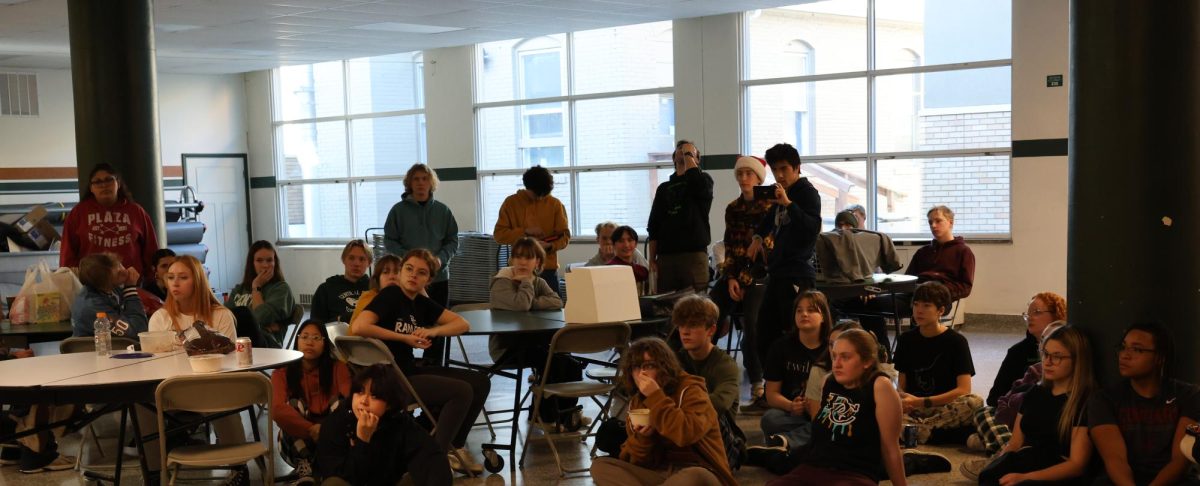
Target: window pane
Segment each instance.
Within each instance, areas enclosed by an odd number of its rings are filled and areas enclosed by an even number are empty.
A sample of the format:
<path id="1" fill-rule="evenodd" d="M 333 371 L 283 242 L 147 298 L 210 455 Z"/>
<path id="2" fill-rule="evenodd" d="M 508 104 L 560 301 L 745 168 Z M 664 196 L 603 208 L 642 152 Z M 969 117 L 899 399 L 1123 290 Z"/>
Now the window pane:
<path id="1" fill-rule="evenodd" d="M 355 187 L 356 217 L 358 223 L 354 233 L 355 237 L 361 237 L 368 228 L 379 228 L 383 226 L 387 216 L 393 205 L 399 201 L 404 191 L 403 181 L 397 180 L 395 181 L 372 181 L 357 183 Z"/>
<path id="2" fill-rule="evenodd" d="M 613 98 L 580 101 L 576 103 L 576 121 L 578 125 L 577 154 L 579 165 L 624 164 L 670 161 L 674 146 L 673 95 L 647 95 L 631 97 Z M 671 115 L 666 118 L 666 105 L 672 108 Z"/>
<path id="3" fill-rule="evenodd" d="M 866 70 L 866 0 L 826 0 L 785 7 L 751 11 L 746 14 L 747 22 L 745 46 L 745 61 L 750 79 L 757 79 Z"/>
<path id="4" fill-rule="evenodd" d="M 1012 8 L 1010 0 L 888 0 L 876 2 L 875 43 L 876 67 L 881 69 L 1011 58 L 1011 16 Z"/>
<path id="5" fill-rule="evenodd" d="M 876 114 L 877 128 L 876 150 L 880 152 L 1005 147 L 1011 144 L 1011 69 L 1007 67 L 918 74 L 883 76 L 876 79 Z"/>
<path id="6" fill-rule="evenodd" d="M 489 108 L 476 110 L 479 127 L 479 142 L 481 159 L 478 165 L 481 170 L 525 168 L 535 165 L 550 167 L 565 167 L 569 162 L 566 103 L 542 103 L 521 106 Z"/>
<path id="7" fill-rule="evenodd" d="M 524 188 L 521 173 L 511 175 L 484 175 L 479 178 L 481 187 L 484 225 L 480 232 L 491 234 L 494 230 L 500 208 L 506 198 Z M 566 173 L 554 173 L 554 188 L 551 194 L 562 202 L 567 212 L 569 228 L 571 224 L 571 200 L 570 175 Z"/>
<path id="8" fill-rule="evenodd" d="M 671 86 L 673 82 L 673 59 L 672 25 L 670 21 L 577 32 L 573 34 L 573 64 L 575 72 L 574 85 L 576 94 L 642 89 Z"/>
<path id="9" fill-rule="evenodd" d="M 284 214 L 284 233 L 286 238 L 346 238 L 352 235 L 349 184 L 304 184 L 283 186 L 282 191 Z"/>
<path id="10" fill-rule="evenodd" d="M 412 164 L 425 161 L 424 126 L 424 115 L 412 115 L 408 116 L 359 119 L 351 121 L 352 139 L 352 164 L 353 176 L 403 175 Z"/>
<path id="11" fill-rule="evenodd" d="M 279 120 L 290 120 L 345 115 L 342 64 L 341 60 L 316 64 L 279 68 L 279 111 L 277 115 Z"/>
<path id="12" fill-rule="evenodd" d="M 925 215 L 929 208 L 935 205 L 946 205 L 955 212 L 954 230 L 957 235 L 980 234 L 1007 234 L 1010 230 L 1010 160 L 1008 156 L 973 156 L 963 157 L 927 159 L 885 160 L 878 161 L 877 174 L 879 185 L 877 199 L 878 230 L 896 236 L 930 237 Z"/>
<path id="13" fill-rule="evenodd" d="M 418 109 L 423 107 L 421 53 L 400 53 L 391 55 L 354 59 L 347 61 L 349 88 L 350 112 L 354 114 Z"/>
<path id="14" fill-rule="evenodd" d="M 563 55 L 566 44 L 565 33 L 526 39 L 516 39 L 476 44 L 476 99 L 480 102 L 502 101 L 551 96 L 560 96 L 566 94 L 566 77 L 565 60 Z"/>
<path id="15" fill-rule="evenodd" d="M 785 142 L 794 145 L 802 155 L 861 153 L 866 151 L 866 84 L 864 79 L 841 80 L 748 87 L 746 93 L 751 153 L 761 154 L 776 143 Z"/>
<path id="16" fill-rule="evenodd" d="M 852 205 L 866 205 L 867 186 L 866 175 L 866 161 L 803 163 L 800 170 L 817 189 L 821 200 L 822 230 L 829 231 L 834 229 L 833 221 L 837 213 Z"/>
<path id="17" fill-rule="evenodd" d="M 632 170 L 583 172 L 579 173 L 580 215 L 579 227 L 581 233 L 594 237 L 594 229 L 597 224 L 604 221 L 612 221 L 620 225 L 629 225 L 638 231 L 640 241 L 644 241 L 647 235 L 646 226 L 655 191 L 660 183 L 666 181 L 673 172 L 673 169 L 650 169 L 646 170 Z"/>
<path id="18" fill-rule="evenodd" d="M 345 121 L 331 121 L 329 122 L 288 124 L 280 127 L 278 132 L 279 144 L 283 153 L 284 170 L 280 171 L 286 180 L 343 177 L 347 176 L 346 145 Z M 293 164 L 290 160 L 294 160 L 294 169 L 289 170 L 289 166 Z"/>

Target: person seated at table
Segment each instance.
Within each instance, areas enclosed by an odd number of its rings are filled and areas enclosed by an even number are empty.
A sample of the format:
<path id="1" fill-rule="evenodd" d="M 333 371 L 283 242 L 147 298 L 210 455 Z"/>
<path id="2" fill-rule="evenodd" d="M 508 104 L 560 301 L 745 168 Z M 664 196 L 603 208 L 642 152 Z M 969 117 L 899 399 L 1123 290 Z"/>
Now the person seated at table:
<path id="1" fill-rule="evenodd" d="M 880 345 L 871 333 L 858 329 L 847 329 L 831 343 L 832 369 L 820 392 L 821 398 L 813 425 L 813 440 L 808 454 L 801 455 L 801 464 L 785 475 L 768 482 L 767 486 L 806 485 L 875 485 L 885 477 L 895 486 L 906 486 L 905 469 L 899 445 L 902 416 L 900 399 L 888 376 L 880 369 L 876 351 Z"/>
<path id="2" fill-rule="evenodd" d="M 231 290 L 225 301 L 226 306 L 238 313 L 239 330 L 255 341 L 253 346 L 278 348 L 282 347 L 285 332 L 290 323 L 293 310 L 296 304 L 292 291 L 285 280 L 284 273 L 273 245 L 265 240 L 259 240 L 252 244 L 248 253 L 242 281 Z"/>
<path id="3" fill-rule="evenodd" d="M 1126 329 L 1118 349 L 1118 369 L 1121 379 L 1093 395 L 1088 405 L 1087 417 L 1090 436 L 1104 465 L 1104 474 L 1093 484 L 1104 485 L 1160 485 L 1175 484 L 1184 480 L 1190 464 L 1178 446 L 1188 425 L 1195 424 L 1200 416 L 1200 388 L 1174 378 L 1171 366 L 1174 361 L 1175 344 L 1169 330 L 1159 322 L 1135 323 Z"/>
<path id="4" fill-rule="evenodd" d="M 616 256 L 612 233 L 620 226 L 613 221 L 605 221 L 596 225 L 595 230 L 597 239 L 598 249 L 597 254 L 590 258 L 585 264 L 585 266 L 598 266 L 607 265 Z M 649 266 L 648 261 L 639 249 L 638 251 L 635 247 L 633 258 L 634 262 L 648 268 Z"/>
<path id="5" fill-rule="evenodd" d="M 340 256 L 344 269 L 343 274 L 331 276 L 316 289 L 312 299 L 311 318 L 323 323 L 337 321 L 349 323 L 360 295 L 369 289 L 370 280 L 366 273 L 372 259 L 371 253 L 363 241 L 356 239 L 346 244 Z"/>
<path id="6" fill-rule="evenodd" d="M 298 328 L 295 349 L 303 353 L 303 358 L 273 372 L 271 376 L 273 388 L 272 414 L 280 429 L 280 456 L 294 468 L 299 483 L 312 481 L 316 445 L 319 438 L 322 422 L 332 414 L 349 406 L 351 376 L 346 364 L 334 358 L 332 353 L 333 345 L 324 324 L 315 319 L 308 319 Z"/>
<path id="7" fill-rule="evenodd" d="M 818 290 L 806 290 L 795 299 L 793 306 L 794 331 L 788 332 L 772 345 L 764 363 L 765 395 L 770 409 L 765 412 L 760 421 L 766 445 L 748 447 L 749 459 L 752 464 L 763 465 L 779 462 L 779 455 L 792 455 L 811 442 L 812 434 L 812 418 L 815 414 L 818 403 L 808 400 L 806 393 L 809 376 L 815 367 L 829 369 L 829 337 L 832 324 L 831 314 L 825 295 Z"/>
<path id="8" fill-rule="evenodd" d="M 1029 482 L 1061 484 L 1087 484 L 1084 479 L 1091 459 L 1092 445 L 1083 416 L 1088 399 L 1094 386 L 1091 349 L 1084 332 L 1070 325 L 1057 328 L 1048 335 L 1040 352 L 1043 365 L 1043 380 L 1026 394 L 1010 440 L 1001 455 L 991 462 L 979 475 L 979 484 L 988 486 Z"/>
<path id="9" fill-rule="evenodd" d="M 415 485 L 428 486 L 450 485 L 452 481 L 450 466 L 445 453 L 434 441 L 404 410 L 409 400 L 402 379 L 392 365 L 376 364 L 362 370 L 355 377 L 350 390 L 352 394 L 349 405 L 332 411 L 320 425 L 317 449 L 316 474 L 324 479 L 321 484 L 329 486 L 357 485 L 386 486 L 401 484 L 401 479 L 407 475 Z"/>
<path id="10" fill-rule="evenodd" d="M 195 321 L 202 321 L 209 328 L 231 339 L 237 339 L 237 324 L 233 313 L 221 304 L 211 290 L 203 264 L 197 259 L 189 255 L 180 256 L 168 269 L 165 279 L 167 284 L 168 296 L 162 308 L 150 316 L 148 331 L 163 331 L 168 330 L 179 332 L 190 328 Z"/>
<path id="11" fill-rule="evenodd" d="M 592 460 L 590 474 L 597 486 L 653 485 L 666 484 L 707 485 L 737 485 L 727 460 L 716 411 L 709 399 L 703 379 L 685 372 L 667 344 L 661 339 L 649 337 L 635 340 L 622 356 L 617 376 L 620 384 L 628 393 L 630 410 L 648 409 L 649 425 L 635 425 L 629 420 L 626 426 L 627 437 L 618 457 L 598 457 Z"/>
<path id="12" fill-rule="evenodd" d="M 933 237 L 932 241 L 915 252 L 905 272 L 909 275 L 917 276 L 919 282 L 935 281 L 944 285 L 950 292 L 952 302 L 967 298 L 972 291 L 975 268 L 975 256 L 962 237 L 953 235 L 954 213 L 950 208 L 938 205 L 927 211 L 928 224 Z M 864 309 L 875 312 L 899 312 L 897 318 L 911 317 L 911 294 L 902 293 L 894 295 L 885 295 L 862 302 L 856 309 Z M 865 329 L 874 333 L 887 346 L 888 340 L 885 319 L 881 316 L 863 316 L 861 320 Z M 948 313 L 950 305 L 943 310 Z M 893 299 L 899 300 L 893 306 Z"/>
<path id="13" fill-rule="evenodd" d="M 362 313 L 351 322 L 351 330 L 355 335 L 379 339 L 389 348 L 397 365 L 403 370 L 424 402 L 436 411 L 438 425 L 435 438 L 438 445 L 447 451 L 456 450 L 459 454 L 450 456 L 451 465 L 459 472 L 482 473 L 482 468 L 466 449 L 466 439 L 482 408 L 490 390 L 488 375 L 471 370 L 439 366 L 429 362 L 417 364 L 412 349 L 428 349 L 433 337 L 446 337 L 460 335 L 470 329 L 469 323 L 459 315 L 442 307 L 422 292 L 437 272 L 438 260 L 429 250 L 414 249 L 402 256 L 398 285 L 383 287 Z M 465 460 L 465 464 L 459 461 L 459 456 Z"/>
<path id="14" fill-rule="evenodd" d="M 951 292 L 939 282 L 926 282 L 917 287 L 912 299 L 912 315 L 918 327 L 905 332 L 898 337 L 893 363 L 899 374 L 898 381 L 906 422 L 917 426 L 918 443 L 949 443 L 964 444 L 968 436 L 974 432 L 973 416 L 983 405 L 983 399 L 971 393 L 971 378 L 975 372 L 968 342 L 964 336 L 940 323 L 939 319 L 951 302 Z"/>
<path id="15" fill-rule="evenodd" d="M 615 253 L 613 258 L 609 261 L 607 265 L 624 265 L 631 266 L 639 295 L 645 295 L 649 278 L 649 269 L 645 264 L 637 261 L 636 254 L 639 237 L 636 231 L 631 226 L 620 226 L 613 231 L 611 238 Z"/>
<path id="16" fill-rule="evenodd" d="M 845 207 L 844 211 L 849 212 L 855 216 L 856 225 L 853 229 L 867 229 L 866 221 L 866 212 L 864 207 L 859 204 L 855 204 Z"/>
<path id="17" fill-rule="evenodd" d="M 563 301 L 539 275 L 545 256 L 543 248 L 534 238 L 520 238 L 512 247 L 509 260 L 510 266 L 501 269 L 491 279 L 489 303 L 493 309 L 519 311 L 542 310 L 557 310 L 563 308 Z M 507 364 L 532 368 L 538 377 L 543 373 L 552 336 L 549 332 L 531 335 L 491 335 L 488 342 L 489 354 L 495 362 L 500 362 L 508 352 Z M 582 424 L 584 419 L 576 398 L 548 397 L 543 400 L 539 412 L 542 421 L 548 424 L 558 424 L 558 428 L 566 430 L 568 424 Z M 547 383 L 562 383 L 582 380 L 583 365 L 568 355 L 557 355 L 551 366 L 554 376 L 547 376 Z M 565 411 L 570 410 L 570 415 L 561 415 Z"/>
<path id="18" fill-rule="evenodd" d="M 5 435 L 23 432 L 34 429 L 42 429 L 41 432 L 23 437 L 7 445 L 15 445 L 19 447 L 0 449 L 5 452 L 11 450 L 18 451 L 11 457 L 6 454 L 0 457 L 7 463 L 12 460 L 19 465 L 18 469 L 23 473 L 31 474 L 43 472 L 67 470 L 73 468 L 77 459 L 58 453 L 57 438 L 64 434 L 64 428 L 45 429 L 46 425 L 69 417 L 74 411 L 74 405 L 34 404 L 36 405 L 15 406 L 0 415 L 0 435 Z M 34 357 L 33 349 L 12 349 L 0 346 L 0 361 Z M 0 397 L 1 404 L 4 397 Z"/>
<path id="19" fill-rule="evenodd" d="M 164 278 L 167 271 L 177 256 L 175 252 L 169 248 L 161 248 L 152 254 L 150 261 L 150 267 L 153 273 L 145 276 L 143 280 L 142 289 L 156 296 L 161 300 L 165 300 L 167 291 L 166 284 Z"/>
<path id="20" fill-rule="evenodd" d="M 137 270 L 131 267 L 125 268 L 115 254 L 105 252 L 92 254 L 81 258 L 79 265 L 79 277 L 84 289 L 76 296 L 71 308 L 72 316 L 73 336 L 93 336 L 97 313 L 105 313 L 111 323 L 111 335 L 136 339 L 138 333 L 148 330 L 148 318 L 139 295 L 137 282 L 139 278 Z"/>

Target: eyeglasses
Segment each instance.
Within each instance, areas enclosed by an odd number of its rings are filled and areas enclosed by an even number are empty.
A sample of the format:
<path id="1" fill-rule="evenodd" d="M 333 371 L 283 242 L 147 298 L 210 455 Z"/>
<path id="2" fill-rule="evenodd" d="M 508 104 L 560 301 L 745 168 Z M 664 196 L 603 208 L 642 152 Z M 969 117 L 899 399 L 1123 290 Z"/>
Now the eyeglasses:
<path id="1" fill-rule="evenodd" d="M 1064 360 L 1074 358 L 1070 355 L 1060 354 L 1049 354 L 1042 351 L 1041 356 L 1043 361 L 1047 364 L 1054 365 L 1058 365 Z"/>
<path id="2" fill-rule="evenodd" d="M 1154 349 L 1149 349 L 1131 346 L 1126 346 L 1122 344 L 1118 344 L 1115 349 L 1119 354 L 1128 353 L 1133 353 L 1140 356 L 1156 352 Z"/>
<path id="3" fill-rule="evenodd" d="M 657 361 L 651 361 L 644 361 L 640 363 L 634 365 L 635 369 L 643 371 L 654 371 L 659 369 L 659 365 Z"/>
<path id="4" fill-rule="evenodd" d="M 325 338 L 319 335 L 300 335 L 296 338 L 303 341 L 310 341 L 314 342 L 317 341 L 321 341 Z"/>
<path id="5" fill-rule="evenodd" d="M 1049 310 L 1038 310 L 1036 309 L 1032 312 L 1026 312 L 1021 314 L 1022 318 L 1027 321 L 1032 317 L 1045 313 L 1049 313 Z"/>
<path id="6" fill-rule="evenodd" d="M 99 186 L 111 184 L 116 182 L 117 178 L 114 176 L 109 176 L 107 177 L 90 181 L 90 185 Z"/>

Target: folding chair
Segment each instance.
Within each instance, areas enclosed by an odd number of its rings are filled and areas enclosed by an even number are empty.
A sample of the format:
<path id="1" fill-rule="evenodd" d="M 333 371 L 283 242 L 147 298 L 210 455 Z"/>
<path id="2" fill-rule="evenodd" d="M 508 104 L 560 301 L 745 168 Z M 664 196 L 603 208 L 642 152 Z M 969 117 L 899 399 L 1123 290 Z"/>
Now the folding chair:
<path id="1" fill-rule="evenodd" d="M 334 347 L 333 352 L 336 358 L 342 361 L 346 361 L 347 357 L 338 348 L 336 341 L 338 337 L 347 336 L 349 335 L 349 324 L 340 321 L 325 323 L 330 340 L 334 342 Z"/>
<path id="2" fill-rule="evenodd" d="M 426 406 L 405 374 L 395 362 L 394 357 L 388 348 L 378 339 L 355 336 L 340 336 L 335 339 L 335 346 L 344 353 L 348 363 L 359 368 L 371 366 L 377 364 L 389 364 L 396 369 L 407 392 L 413 397 L 414 403 L 409 405 L 410 412 L 417 408 L 424 410 L 433 426 L 429 434 L 434 435 L 437 428 L 437 422 L 429 407 Z M 463 457 L 459 457 L 460 462 L 466 463 Z M 457 454 L 457 450 L 450 453 Z"/>
<path id="3" fill-rule="evenodd" d="M 161 459 L 162 485 L 166 486 L 173 485 L 183 470 L 207 469 L 228 469 L 255 459 L 261 458 L 264 485 L 273 486 L 274 428 L 273 413 L 271 412 L 272 386 L 269 379 L 257 372 L 236 372 L 205 375 L 187 375 L 170 378 L 160 383 L 155 392 L 156 418 L 159 438 L 167 437 L 164 412 L 171 410 L 182 410 L 208 414 L 238 410 L 260 404 L 266 405 L 267 415 L 267 435 L 258 435 L 256 421 L 251 421 L 257 436 L 263 438 L 257 442 L 228 445 L 193 445 L 177 447 L 168 452 L 165 440 L 158 440 Z"/>
<path id="4" fill-rule="evenodd" d="M 78 336 L 68 338 L 60 342 L 59 350 L 60 354 L 89 353 L 95 352 L 94 336 Z M 74 469 L 78 471 L 83 467 L 82 462 L 83 450 L 89 435 L 101 457 L 105 457 L 104 452 L 92 423 L 89 423 L 86 429 L 82 431 L 83 436 L 79 443 Z M 127 337 L 115 336 L 111 338 L 111 348 L 114 352 L 127 349 L 132 344 L 136 350 L 140 347 L 138 341 Z"/>
<path id="5" fill-rule="evenodd" d="M 531 416 L 536 428 L 543 430 L 543 437 L 550 447 L 562 478 L 568 473 L 588 472 L 589 468 L 575 469 L 564 468 L 555 443 L 556 438 L 578 438 L 583 441 L 593 436 L 597 421 L 593 421 L 586 430 L 558 433 L 549 431 L 550 425 L 541 420 L 540 409 L 545 398 L 553 397 L 576 398 L 588 397 L 601 407 L 598 415 L 605 415 L 613 399 L 610 394 L 616 387 L 615 383 L 583 381 L 556 383 L 547 383 L 547 378 L 550 374 L 554 356 L 559 353 L 590 354 L 623 348 L 628 345 L 631 331 L 627 323 L 569 324 L 556 332 L 552 340 L 540 383 L 532 387 L 534 406 Z M 533 431 L 527 433 L 519 463 L 522 468 Z M 602 395 L 608 396 L 603 402 L 595 398 Z M 595 458 L 595 445 L 588 455 Z"/>

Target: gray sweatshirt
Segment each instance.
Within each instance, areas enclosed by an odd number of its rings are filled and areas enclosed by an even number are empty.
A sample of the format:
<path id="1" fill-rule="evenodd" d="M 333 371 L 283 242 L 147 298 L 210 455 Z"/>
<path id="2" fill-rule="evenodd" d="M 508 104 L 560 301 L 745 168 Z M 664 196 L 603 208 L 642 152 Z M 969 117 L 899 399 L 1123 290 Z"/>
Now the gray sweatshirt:
<path id="1" fill-rule="evenodd" d="M 513 280 L 512 267 L 506 267 L 499 270 L 496 275 L 492 277 L 490 287 L 490 306 L 495 309 L 520 311 L 537 310 L 555 310 L 563 308 L 563 301 L 549 286 L 543 279 L 535 275 L 530 279 Z"/>

